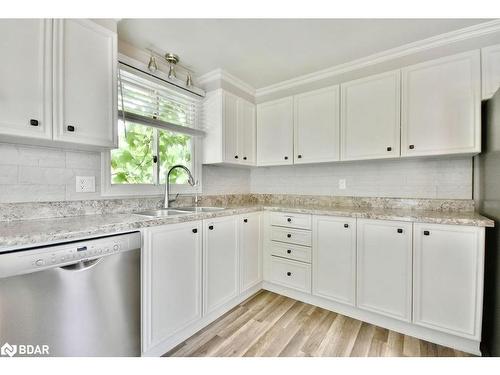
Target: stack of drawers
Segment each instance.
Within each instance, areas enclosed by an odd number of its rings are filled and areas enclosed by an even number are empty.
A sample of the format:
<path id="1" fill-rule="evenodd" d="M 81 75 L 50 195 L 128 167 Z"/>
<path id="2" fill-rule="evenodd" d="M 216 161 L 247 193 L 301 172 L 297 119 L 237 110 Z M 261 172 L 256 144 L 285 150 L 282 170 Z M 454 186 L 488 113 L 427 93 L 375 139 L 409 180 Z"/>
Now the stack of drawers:
<path id="1" fill-rule="evenodd" d="M 270 215 L 270 223 L 267 246 L 270 257 L 270 281 L 290 288 L 309 293 L 311 292 L 311 248 L 312 244 L 311 223 L 311 215 L 301 214 L 293 214 L 273 212 Z"/>

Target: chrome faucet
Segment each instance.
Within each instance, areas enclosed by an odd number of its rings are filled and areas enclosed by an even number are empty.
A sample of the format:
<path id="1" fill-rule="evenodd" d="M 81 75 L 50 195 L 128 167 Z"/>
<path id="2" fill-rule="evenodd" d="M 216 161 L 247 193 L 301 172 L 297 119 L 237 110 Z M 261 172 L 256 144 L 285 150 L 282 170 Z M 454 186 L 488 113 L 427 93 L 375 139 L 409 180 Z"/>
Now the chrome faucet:
<path id="1" fill-rule="evenodd" d="M 178 198 L 171 199 L 169 198 L 170 194 L 170 175 L 173 170 L 179 168 L 183 169 L 188 175 L 188 182 L 190 186 L 194 186 L 196 183 L 193 176 L 191 172 L 186 166 L 182 165 L 174 165 L 168 171 L 166 176 L 165 191 L 164 208 L 169 208 L 171 202 L 173 202 Z"/>

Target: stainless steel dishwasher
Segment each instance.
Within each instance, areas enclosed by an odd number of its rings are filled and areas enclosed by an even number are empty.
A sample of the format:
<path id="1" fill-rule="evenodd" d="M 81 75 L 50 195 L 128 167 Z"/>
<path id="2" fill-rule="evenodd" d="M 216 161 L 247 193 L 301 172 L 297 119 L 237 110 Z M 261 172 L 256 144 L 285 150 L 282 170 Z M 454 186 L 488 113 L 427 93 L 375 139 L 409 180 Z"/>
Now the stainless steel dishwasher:
<path id="1" fill-rule="evenodd" d="M 9 252 L 0 254 L 0 345 L 15 345 L 16 350 L 27 345 L 48 345 L 49 356 L 141 356 L 140 333 L 140 257 L 141 237 L 139 232 L 135 232 Z"/>

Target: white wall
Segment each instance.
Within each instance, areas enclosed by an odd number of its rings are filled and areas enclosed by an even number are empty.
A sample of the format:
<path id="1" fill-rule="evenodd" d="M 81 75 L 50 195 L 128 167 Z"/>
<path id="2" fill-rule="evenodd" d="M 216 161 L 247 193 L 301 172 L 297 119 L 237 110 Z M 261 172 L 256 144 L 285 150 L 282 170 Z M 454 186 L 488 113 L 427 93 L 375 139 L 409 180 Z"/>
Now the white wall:
<path id="1" fill-rule="evenodd" d="M 468 157 L 461 158 L 421 159 L 407 159 L 351 162 L 293 166 L 253 168 L 251 174 L 251 193 L 320 195 L 415 198 L 472 199 L 472 158 Z M 339 190 L 338 184 L 338 179 L 346 179 L 346 190 Z"/>

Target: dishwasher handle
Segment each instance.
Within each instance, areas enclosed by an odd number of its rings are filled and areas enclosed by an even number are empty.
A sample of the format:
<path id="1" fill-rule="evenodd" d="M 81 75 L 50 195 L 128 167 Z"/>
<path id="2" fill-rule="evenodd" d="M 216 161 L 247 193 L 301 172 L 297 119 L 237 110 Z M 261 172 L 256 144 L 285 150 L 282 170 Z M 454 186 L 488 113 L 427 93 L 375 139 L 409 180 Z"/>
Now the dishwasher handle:
<path id="1" fill-rule="evenodd" d="M 65 266 L 60 267 L 61 269 L 69 271 L 76 271 L 85 270 L 93 267 L 99 263 L 103 258 L 103 257 L 95 259 L 80 261 L 76 263 Z"/>

